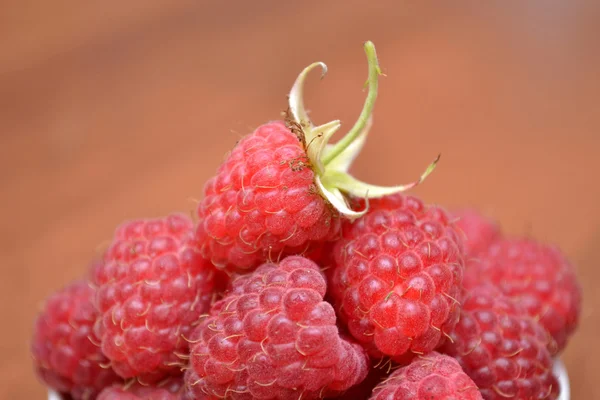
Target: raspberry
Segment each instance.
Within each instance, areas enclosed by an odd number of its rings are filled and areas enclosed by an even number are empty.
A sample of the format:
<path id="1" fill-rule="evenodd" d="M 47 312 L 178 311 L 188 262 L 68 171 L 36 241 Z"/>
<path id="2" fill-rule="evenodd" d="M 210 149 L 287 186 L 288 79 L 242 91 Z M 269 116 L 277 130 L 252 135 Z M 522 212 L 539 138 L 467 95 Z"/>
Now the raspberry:
<path id="1" fill-rule="evenodd" d="M 565 347 L 570 336 L 578 325 L 581 307 L 581 290 L 573 266 L 558 248 L 525 238 L 507 238 L 497 241 L 478 257 L 480 262 L 471 262 L 466 270 L 465 285 L 474 286 L 485 280 L 492 283 L 525 308 L 529 315 L 540 321 L 557 342 L 559 352 Z"/>
<path id="2" fill-rule="evenodd" d="M 197 209 L 200 222 L 197 228 L 197 236 L 201 254 L 220 269 L 241 272 L 253 270 L 265 260 L 275 260 L 290 254 L 306 254 L 325 242 L 336 239 L 340 229 L 340 217 L 356 218 L 365 212 L 350 209 L 346 195 L 377 197 L 406 190 L 420 183 L 433 169 L 435 161 L 418 180 L 408 185 L 387 188 L 366 184 L 348 174 L 348 170 L 364 144 L 371 122 L 371 114 L 377 94 L 378 77 L 381 73 L 373 44 L 367 41 L 365 48 L 369 65 L 368 96 L 359 119 L 346 135 L 336 144 L 328 144 L 329 140 L 341 126 L 339 120 L 316 126 L 309 119 L 303 103 L 303 87 L 305 78 L 310 71 L 319 67 L 326 71 L 325 63 L 313 63 L 299 75 L 289 94 L 289 107 L 285 121 L 276 121 L 265 124 L 240 140 L 214 176 L 204 186 L 204 197 Z"/>
<path id="3" fill-rule="evenodd" d="M 419 199 L 409 196 L 396 195 L 371 201 L 371 208 L 367 214 L 353 223 L 344 223 L 343 228 L 343 238 L 337 242 L 334 251 L 335 263 L 330 279 L 331 294 L 342 318 L 347 323 L 350 333 L 359 341 L 369 348 L 372 356 L 386 355 L 403 362 L 414 354 L 424 354 L 431 351 L 443 342 L 445 336 L 456 323 L 459 315 L 459 298 L 464 265 L 462 242 L 456 229 L 442 209 L 432 206 L 425 206 Z"/>
<path id="4" fill-rule="evenodd" d="M 51 296 L 47 299 L 43 310 L 36 319 L 31 349 L 34 361 L 34 365 L 39 376 L 46 385 L 60 392 L 69 393 L 75 399 L 91 399 L 104 387 L 120 380 L 112 369 L 106 367 L 109 363 L 100 350 L 99 343 L 93 332 L 93 327 L 97 314 L 92 302 L 94 291 L 86 281 L 76 281 Z"/>
<path id="5" fill-rule="evenodd" d="M 457 361 L 450 357 L 434 352 L 416 358 L 408 365 L 401 368 L 392 373 L 389 378 L 375 388 L 369 400 L 480 400 L 482 397 L 475 384 L 463 370 Z"/>
<path id="6" fill-rule="evenodd" d="M 208 309 L 214 285 L 214 268 L 194 250 L 192 221 L 184 215 L 173 214 L 163 218 L 132 221 L 123 224 L 117 229 L 112 243 L 104 256 L 104 263 L 94 270 L 94 281 L 97 286 L 96 305 L 101 314 L 95 328 L 101 340 L 102 350 L 110 360 L 115 371 L 124 378 L 139 377 L 147 383 L 156 381 L 179 371 L 182 362 L 179 356 L 188 352 L 188 343 L 184 338 L 190 335 L 193 323 Z"/>
<path id="7" fill-rule="evenodd" d="M 449 355 L 457 359 L 464 370 L 478 386 L 485 400 L 503 400 L 507 398 L 522 399 L 556 399 L 559 390 L 558 383 L 552 373 L 552 359 L 548 347 L 552 347 L 552 339 L 540 324 L 529 316 L 518 304 L 491 285 L 484 285 L 469 290 L 464 300 L 460 320 L 451 335 L 453 342 L 446 342 L 443 349 Z"/>
<path id="8" fill-rule="evenodd" d="M 282 121 L 263 125 L 239 142 L 226 160 L 219 168 L 218 173 L 205 184 L 204 197 L 198 207 L 199 224 L 196 232 L 203 255 L 219 267 L 230 265 L 238 269 L 252 269 L 268 258 L 275 259 L 283 253 L 296 253 L 304 251 L 311 243 L 332 240 L 339 231 L 339 219 L 337 213 L 320 194 L 315 182 L 315 176 L 302 143 Z"/>
<path id="9" fill-rule="evenodd" d="M 205 395 L 236 400 L 256 399 L 305 400 L 321 398 L 341 392 L 362 381 L 368 373 L 368 359 L 361 347 L 340 338 L 332 305 L 322 300 L 326 290 L 326 283 L 316 263 L 299 256 L 289 256 L 278 264 L 266 263 L 250 274 L 237 277 L 225 297 L 213 305 L 209 316 L 198 326 L 192 338 L 190 368 L 186 373 L 186 385 L 193 398 Z"/>
<path id="10" fill-rule="evenodd" d="M 453 212 L 453 216 L 457 218 L 456 225 L 464 236 L 465 252 L 468 256 L 475 257 L 483 251 L 484 251 L 496 240 L 501 236 L 500 226 L 497 223 L 473 209 L 464 209 Z"/>
<path id="11" fill-rule="evenodd" d="M 110 386 L 104 389 L 99 395 L 97 400 L 181 400 L 184 387 L 182 377 L 172 377 L 153 385 L 143 385 L 136 381 L 130 383 Z"/>

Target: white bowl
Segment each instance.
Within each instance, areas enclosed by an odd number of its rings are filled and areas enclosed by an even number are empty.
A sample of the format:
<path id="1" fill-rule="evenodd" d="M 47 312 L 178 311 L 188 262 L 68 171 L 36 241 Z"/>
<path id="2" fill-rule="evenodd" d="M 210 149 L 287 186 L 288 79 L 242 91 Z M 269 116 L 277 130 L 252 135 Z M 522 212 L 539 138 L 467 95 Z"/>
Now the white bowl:
<path id="1" fill-rule="evenodd" d="M 559 395 L 558 400 L 570 400 L 570 383 L 567 371 L 564 365 L 561 360 L 556 360 L 553 367 L 553 373 L 558 379 L 561 390 Z"/>
<path id="2" fill-rule="evenodd" d="M 561 390 L 558 400 L 570 400 L 570 389 L 569 378 L 565 367 L 561 360 L 556 360 L 553 368 L 554 372 L 558 379 L 560 384 Z M 61 396 L 53 391 L 49 391 L 48 400 L 61 400 Z"/>
<path id="3" fill-rule="evenodd" d="M 54 391 L 50 390 L 48 394 L 48 400 L 61 400 L 61 396 L 57 393 Z"/>

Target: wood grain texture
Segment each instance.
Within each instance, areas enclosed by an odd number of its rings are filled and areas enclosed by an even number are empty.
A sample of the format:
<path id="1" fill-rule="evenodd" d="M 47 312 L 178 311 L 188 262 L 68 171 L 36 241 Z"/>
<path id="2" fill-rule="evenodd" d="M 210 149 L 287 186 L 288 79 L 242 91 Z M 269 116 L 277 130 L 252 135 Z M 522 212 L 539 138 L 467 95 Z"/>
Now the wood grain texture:
<path id="1" fill-rule="evenodd" d="M 4 3 L 0 17 L 0 178 L 2 221 L 0 229 L 1 307 L 3 326 L 0 343 L 1 399 L 43 399 L 44 388 L 34 380 L 28 349 L 33 317 L 46 295 L 82 274 L 122 219 L 161 215 L 173 210 L 191 211 L 204 183 L 237 139 L 263 122 L 276 118 L 285 107 L 285 96 L 297 73 L 312 61 L 323 60 L 331 69 L 325 80 L 309 79 L 306 99 L 317 122 L 339 117 L 348 128 L 361 109 L 366 66 L 360 43 L 367 39 L 375 41 L 386 77 L 382 79 L 372 136 L 354 171 L 359 177 L 382 185 L 411 181 L 436 154 L 443 153 L 438 170 L 415 192 L 428 201 L 450 206 L 475 205 L 501 220 L 508 233 L 529 235 L 560 245 L 576 264 L 586 292 L 582 325 L 563 356 L 572 378 L 573 399 L 600 398 L 594 372 L 600 349 L 594 342 L 600 321 L 596 308 L 600 295 L 593 285 L 600 277 L 597 264 L 600 241 L 600 189 L 593 174 L 600 166 L 600 93 L 598 39 L 600 32 L 600 6 L 576 2 L 530 1 L 525 4 L 432 6 L 425 3 L 381 1 L 365 9 L 360 1 L 332 2 L 177 2 L 154 0 L 142 3 L 117 1 L 96 2 L 17 0 Z"/>

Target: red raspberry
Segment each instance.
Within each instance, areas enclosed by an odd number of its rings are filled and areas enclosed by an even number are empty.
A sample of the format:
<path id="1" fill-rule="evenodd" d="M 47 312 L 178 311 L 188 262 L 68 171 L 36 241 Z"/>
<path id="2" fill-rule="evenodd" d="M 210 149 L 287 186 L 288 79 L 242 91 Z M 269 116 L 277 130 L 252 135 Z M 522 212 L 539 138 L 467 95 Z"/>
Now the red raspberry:
<path id="1" fill-rule="evenodd" d="M 457 359 L 464 370 L 478 386 L 485 400 L 503 400 L 507 398 L 522 399 L 555 399 L 559 391 L 558 382 L 552 374 L 553 362 L 548 347 L 552 347 L 552 339 L 540 324 L 529 316 L 515 301 L 504 295 L 496 288 L 490 285 L 484 285 L 472 289 L 465 297 L 460 320 L 451 335 L 453 342 L 446 342 L 443 349 L 449 355 Z"/>
<path id="2" fill-rule="evenodd" d="M 130 383 L 110 386 L 104 389 L 99 395 L 97 400 L 178 400 L 182 399 L 184 385 L 181 377 L 170 377 L 163 381 L 153 385 L 143 385 L 136 381 Z"/>
<path id="3" fill-rule="evenodd" d="M 415 197 L 395 195 L 371 201 L 369 213 L 353 223 L 344 223 L 343 228 L 343 238 L 336 243 L 334 252 L 335 262 L 330 281 L 331 294 L 342 318 L 347 322 L 350 333 L 358 340 L 369 348 L 373 356 L 387 355 L 398 361 L 403 361 L 415 354 L 424 354 L 431 351 L 443 342 L 444 338 L 456 323 L 459 313 L 459 298 L 464 265 L 462 245 L 459 234 L 445 212 L 438 207 L 426 206 Z"/>
<path id="4" fill-rule="evenodd" d="M 59 392 L 70 393 L 74 399 L 91 399 L 104 387 L 120 380 L 113 370 L 107 367 L 109 363 L 100 350 L 99 343 L 93 332 L 93 327 L 97 314 L 92 302 L 94 291 L 86 281 L 76 281 L 51 296 L 47 299 L 43 310 L 36 320 L 31 348 L 35 367 L 38 374 L 45 384 Z"/>
<path id="5" fill-rule="evenodd" d="M 113 367 L 120 376 L 127 378 L 137 376 L 148 383 L 159 380 L 170 374 L 179 372 L 181 365 L 180 355 L 187 353 L 189 344 L 184 338 L 191 334 L 192 326 L 202 313 L 206 312 L 211 299 L 214 282 L 214 268 L 194 250 L 192 221 L 184 215 L 173 214 L 163 218 L 126 222 L 117 229 L 112 243 L 104 257 L 104 263 L 94 270 L 94 282 L 98 286 L 96 304 L 101 314 L 95 328 L 101 340 L 103 352 L 111 361 Z"/>
<path id="6" fill-rule="evenodd" d="M 507 238 L 495 242 L 488 250 L 479 256 L 480 262 L 471 262 L 466 271 L 465 286 L 475 286 L 484 281 L 490 282 L 501 289 L 503 293 L 515 299 L 535 319 L 539 320 L 553 337 L 558 345 L 558 352 L 565 347 L 570 336 L 578 325 L 581 308 L 581 290 L 573 266 L 558 248 L 540 243 L 532 239 L 520 238 Z"/>
<path id="7" fill-rule="evenodd" d="M 303 252 L 311 243 L 332 240 L 339 231 L 339 218 L 337 213 L 320 194 L 315 182 L 315 177 L 302 142 L 283 122 L 271 122 L 260 127 L 239 142 L 213 178 L 205 184 L 204 192 L 205 196 L 198 207 L 199 224 L 196 231 L 202 254 L 219 267 L 231 266 L 235 269 L 252 269 L 267 259 L 277 259 L 281 254 Z"/>
<path id="8" fill-rule="evenodd" d="M 369 400 L 481 400 L 482 396 L 474 382 L 465 373 L 457 361 L 450 357 L 436 352 L 432 352 L 414 359 L 410 364 L 399 369 L 392 373 L 389 378 L 375 388 Z"/>
<path id="9" fill-rule="evenodd" d="M 252 274 L 236 277 L 230 290 L 223 299 L 213 305 L 210 316 L 199 325 L 192 338 L 190 368 L 186 373 L 186 384 L 190 392 L 197 397 L 205 395 L 236 400 L 256 399 L 305 400 L 315 399 L 346 390 L 364 379 L 368 369 L 368 359 L 361 347 L 340 338 L 332 305 L 322 300 L 326 290 L 326 283 L 316 263 L 299 256 L 289 256 L 278 264 L 265 263 Z"/>
<path id="10" fill-rule="evenodd" d="M 371 114 L 377 94 L 378 77 L 381 73 L 373 43 L 365 42 L 365 49 L 369 65 L 369 92 L 359 119 L 345 136 L 335 144 L 327 143 L 340 127 L 340 121 L 333 121 L 316 127 L 309 118 L 303 103 L 303 86 L 307 73 L 316 68 L 327 69 L 325 63 L 314 63 L 304 69 L 295 82 L 289 95 L 289 107 L 285 122 L 276 121 L 260 126 L 251 134 L 241 139 L 215 174 L 204 186 L 204 197 L 197 210 L 200 221 L 197 230 L 197 237 L 202 255 L 220 268 L 239 272 L 252 270 L 266 260 L 277 260 L 286 255 L 303 254 L 328 241 L 336 239 L 340 229 L 340 217 L 356 218 L 365 212 L 350 209 L 346 196 L 368 196 L 374 198 L 406 190 L 418 184 L 434 169 L 435 161 L 417 181 L 407 185 L 388 188 L 366 184 L 348 174 L 348 170 L 364 144 L 371 122 Z"/>
<path id="11" fill-rule="evenodd" d="M 463 235 L 465 247 L 466 256 L 475 257 L 483 251 L 484 251 L 496 240 L 501 237 L 501 231 L 499 225 L 494 221 L 473 209 L 466 209 L 453 212 L 453 216 L 457 218 L 456 225 Z"/>

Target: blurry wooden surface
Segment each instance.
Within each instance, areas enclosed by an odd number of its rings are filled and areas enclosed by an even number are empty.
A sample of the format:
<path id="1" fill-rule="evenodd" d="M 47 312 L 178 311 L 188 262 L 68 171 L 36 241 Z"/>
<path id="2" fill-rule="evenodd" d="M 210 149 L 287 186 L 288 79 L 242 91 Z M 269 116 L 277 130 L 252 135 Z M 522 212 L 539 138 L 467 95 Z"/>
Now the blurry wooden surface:
<path id="1" fill-rule="evenodd" d="M 577 265 L 586 295 L 581 327 L 563 356 L 571 375 L 574 400 L 600 398 L 595 370 L 600 351 L 596 339 L 600 321 L 596 306 L 600 300 L 598 256 L 600 245 L 600 190 L 597 173 L 600 168 L 600 52 L 600 7 L 591 3 L 532 0 L 523 4 L 429 6 L 424 3 L 383 1 L 366 10 L 359 1 L 335 2 L 205 2 L 154 0 L 139 2 L 108 1 L 100 2 L 17 0 L 3 2 L 0 23 L 0 197 L 1 222 L 0 243 L 2 329 L 0 333 L 0 399 L 43 399 L 45 390 L 33 377 L 28 351 L 32 322 L 41 301 L 51 292 L 84 273 L 88 263 L 122 219 L 157 215 L 194 208 L 193 198 L 201 197 L 202 185 L 237 138 L 261 123 L 278 117 L 285 105 L 285 96 L 297 73 L 312 61 L 323 60 L 331 67 L 326 80 L 310 79 L 306 98 L 317 122 L 339 117 L 348 128 L 361 109 L 366 66 L 360 43 L 368 39 L 376 43 L 384 73 L 371 138 L 354 171 L 359 177 L 381 184 L 403 183 L 413 179 L 439 151 L 443 156 L 437 171 L 415 192 L 428 201 L 450 206 L 475 205 L 501 220 L 508 232 L 528 235 L 559 244 Z"/>

